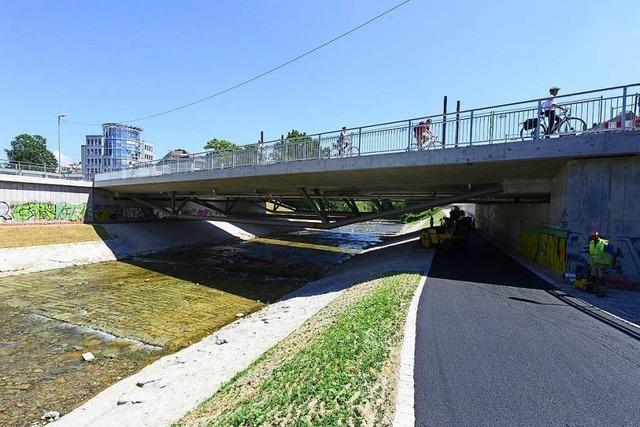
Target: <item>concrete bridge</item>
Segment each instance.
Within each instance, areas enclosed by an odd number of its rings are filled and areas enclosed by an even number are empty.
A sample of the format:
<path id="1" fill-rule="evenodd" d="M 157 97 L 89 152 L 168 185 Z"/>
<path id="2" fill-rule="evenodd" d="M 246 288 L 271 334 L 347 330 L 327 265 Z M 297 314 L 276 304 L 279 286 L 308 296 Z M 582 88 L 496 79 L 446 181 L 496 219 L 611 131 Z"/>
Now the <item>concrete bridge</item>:
<path id="1" fill-rule="evenodd" d="M 570 161 L 635 155 L 639 152 L 640 108 L 640 84 L 584 92 L 558 97 L 558 102 L 567 112 L 553 131 L 549 131 L 540 99 L 438 115 L 335 131 L 244 146 L 225 151 L 212 151 L 140 164 L 135 168 L 96 175 L 95 187 L 106 190 L 118 198 L 128 198 L 170 216 L 192 218 L 190 206 L 198 206 L 238 222 L 277 221 L 283 224 L 299 226 L 302 219 L 307 227 L 332 228 L 349 223 L 455 202 L 499 203 L 520 202 L 550 203 L 552 182 Z M 349 213 L 328 211 L 324 206 L 326 199 L 341 199 L 353 210 Z M 375 214 L 361 215 L 356 206 L 355 200 L 373 200 L 378 208 Z M 306 200 L 307 209 L 292 209 L 288 200 Z M 394 200 L 404 200 L 408 204 L 403 210 L 392 209 Z"/>
<path id="2" fill-rule="evenodd" d="M 239 147 L 233 150 L 199 153 L 176 159 L 146 163 L 135 168 L 95 176 L 96 199 L 112 203 L 132 201 L 169 217 L 185 218 L 220 217 L 239 223 L 264 223 L 329 229 L 353 223 L 458 202 L 476 203 L 476 223 L 486 234 L 534 258 L 556 272 L 573 271 L 586 265 L 586 237 L 593 229 L 610 238 L 620 252 L 615 270 L 622 279 L 640 283 L 640 83 L 557 97 L 557 103 L 569 110 L 555 129 L 549 133 L 541 109 L 542 99 L 436 115 L 330 132 Z M 342 199 L 352 212 L 336 212 L 326 208 L 327 199 Z M 376 212 L 358 212 L 357 200 L 373 201 Z M 430 131 L 425 131 L 425 119 L 431 119 Z M 401 200 L 407 202 L 402 208 L 392 202 Z"/>

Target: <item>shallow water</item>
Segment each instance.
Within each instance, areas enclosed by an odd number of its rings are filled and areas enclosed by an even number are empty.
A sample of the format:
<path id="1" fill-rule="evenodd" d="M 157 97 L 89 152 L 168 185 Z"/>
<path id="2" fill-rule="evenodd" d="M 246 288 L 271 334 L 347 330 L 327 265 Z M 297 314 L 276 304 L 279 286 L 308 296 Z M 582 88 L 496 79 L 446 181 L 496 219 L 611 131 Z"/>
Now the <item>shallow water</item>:
<path id="1" fill-rule="evenodd" d="M 233 245 L 200 247 L 192 249 L 16 276 L 0 278 L 0 425 L 31 426 L 46 411 L 55 410 L 64 414 L 109 385 L 135 372 L 158 358 L 188 345 L 236 320 L 236 313 L 248 314 L 323 275 L 357 251 L 377 243 L 394 226 L 386 224 L 376 232 L 360 233 L 353 229 L 333 231 L 300 231 Z M 83 352 L 93 352 L 96 361 L 84 363 L 81 358 Z"/>

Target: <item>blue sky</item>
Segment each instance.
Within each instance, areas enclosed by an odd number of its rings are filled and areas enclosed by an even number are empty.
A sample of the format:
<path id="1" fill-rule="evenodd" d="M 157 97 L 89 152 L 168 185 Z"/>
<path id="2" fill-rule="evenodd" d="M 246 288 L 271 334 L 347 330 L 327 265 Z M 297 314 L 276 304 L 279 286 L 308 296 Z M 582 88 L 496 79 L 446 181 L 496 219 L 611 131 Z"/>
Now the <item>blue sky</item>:
<path id="1" fill-rule="evenodd" d="M 308 133 L 436 113 L 442 109 L 442 95 L 461 100 L 463 109 L 544 96 L 549 86 L 556 83 L 564 93 L 640 81 L 639 29 L 640 1 L 622 0 L 610 4 L 594 1 L 531 2 L 462 0 L 455 2 L 413 0 L 402 8 L 332 45 L 273 74 L 207 102 L 167 115 L 135 123 L 145 129 L 142 137 L 156 144 L 157 157 L 178 146 L 197 153 L 209 138 L 225 138 L 240 144 L 256 142 L 262 129 L 270 140 L 295 127 Z M 161 111 L 212 94 L 285 61 L 357 25 L 392 6 L 400 0 L 289 1 L 279 0 L 158 1 L 25 1 L 3 0 L 0 4 L 0 149 L 8 148 L 11 138 L 23 132 L 46 136 L 51 150 L 56 149 L 56 115 L 68 112 L 70 120 L 95 123 L 125 120 Z M 99 126 L 62 125 L 62 152 L 77 160 L 85 134 L 101 132 Z"/>

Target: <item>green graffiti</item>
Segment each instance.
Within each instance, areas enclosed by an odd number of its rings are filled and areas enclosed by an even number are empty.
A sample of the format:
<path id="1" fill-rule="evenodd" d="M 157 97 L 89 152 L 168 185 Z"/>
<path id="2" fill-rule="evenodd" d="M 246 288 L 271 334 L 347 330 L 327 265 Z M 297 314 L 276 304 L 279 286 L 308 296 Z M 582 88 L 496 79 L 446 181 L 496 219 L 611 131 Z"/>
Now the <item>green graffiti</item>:
<path id="1" fill-rule="evenodd" d="M 75 204 L 69 203 L 58 203 L 60 204 L 31 202 L 22 204 L 15 205 L 10 214 L 13 221 L 21 222 L 25 222 L 30 220 L 35 222 L 40 221 L 83 221 L 86 211 L 86 203 Z"/>
<path id="2" fill-rule="evenodd" d="M 13 221 L 26 221 L 31 219 L 38 220 L 52 221 L 55 220 L 56 208 L 55 204 L 43 203 L 28 203 L 15 206 L 12 212 Z"/>
<path id="3" fill-rule="evenodd" d="M 86 208 L 86 204 L 57 204 L 56 207 L 56 220 L 79 221 L 84 219 Z"/>

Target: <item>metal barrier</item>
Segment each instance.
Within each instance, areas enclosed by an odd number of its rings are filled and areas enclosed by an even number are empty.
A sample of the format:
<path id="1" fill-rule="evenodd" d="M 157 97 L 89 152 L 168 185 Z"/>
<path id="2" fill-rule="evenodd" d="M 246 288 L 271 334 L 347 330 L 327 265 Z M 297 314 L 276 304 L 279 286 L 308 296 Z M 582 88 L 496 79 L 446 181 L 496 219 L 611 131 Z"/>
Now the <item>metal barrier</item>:
<path id="1" fill-rule="evenodd" d="M 253 166 L 309 160 L 359 156 L 376 154 L 461 147 L 519 141 L 526 141 L 592 133 L 635 130 L 640 129 L 640 83 L 569 94 L 556 97 L 557 104 L 568 111 L 565 115 L 561 109 L 556 110 L 557 120 L 552 129 L 548 129 L 548 120 L 542 108 L 544 98 L 403 120 L 348 129 L 343 133 L 339 130 L 319 133 L 295 139 L 282 139 L 238 147 L 232 150 L 209 151 L 190 155 L 186 158 L 154 161 L 137 164 L 133 168 L 97 174 L 96 181 L 142 177 L 207 170 Z"/>
<path id="2" fill-rule="evenodd" d="M 0 174 L 6 174 L 26 176 L 51 178 L 60 179 L 84 180 L 83 174 L 69 173 L 64 172 L 58 174 L 57 167 L 53 168 L 44 164 L 37 164 L 25 162 L 20 162 L 0 159 Z"/>

